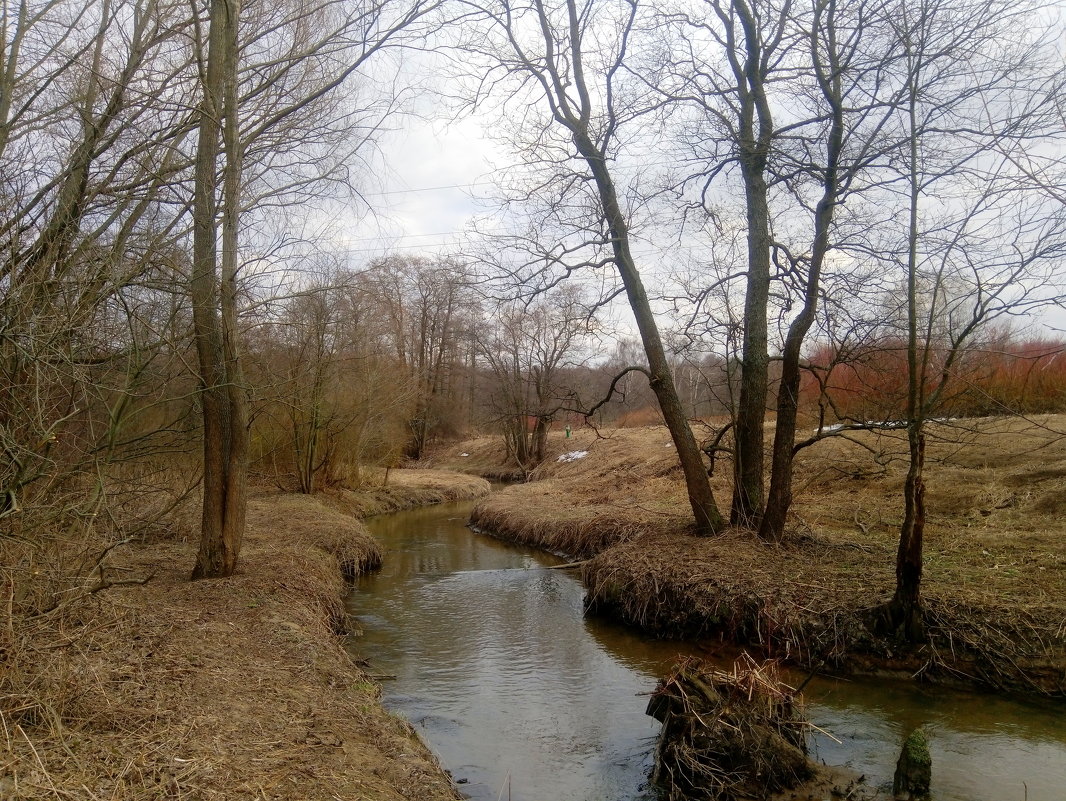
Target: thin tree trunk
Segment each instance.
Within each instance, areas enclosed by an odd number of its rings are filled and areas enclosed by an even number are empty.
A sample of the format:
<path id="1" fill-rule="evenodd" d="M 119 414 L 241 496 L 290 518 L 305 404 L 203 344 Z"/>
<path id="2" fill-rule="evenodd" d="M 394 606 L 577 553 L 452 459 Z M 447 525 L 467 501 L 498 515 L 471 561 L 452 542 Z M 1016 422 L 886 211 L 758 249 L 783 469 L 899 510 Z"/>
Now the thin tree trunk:
<path id="1" fill-rule="evenodd" d="M 647 357 L 651 386 L 679 457 L 698 535 L 708 535 L 724 529 L 726 523 L 715 502 L 702 456 L 681 404 L 647 295 L 629 248 L 628 227 L 617 198 L 616 190 L 607 169 L 605 160 L 586 133 L 574 130 L 573 136 L 576 147 L 592 171 L 605 218 L 612 236 L 612 246 L 615 262 L 624 286 Z"/>
<path id="2" fill-rule="evenodd" d="M 825 170 L 822 177 L 823 192 L 815 211 L 814 230 L 811 258 L 807 273 L 803 307 L 789 327 L 782 355 L 782 373 L 779 386 L 770 482 L 766 508 L 759 530 L 760 538 L 778 542 L 783 536 L 787 516 L 792 500 L 792 481 L 801 376 L 800 360 L 803 343 L 814 321 L 817 308 L 821 274 L 829 247 L 831 229 L 840 190 L 840 159 L 844 138 L 844 116 L 841 80 L 835 57 L 837 45 L 832 15 L 835 14 L 835 3 L 829 2 L 825 46 L 831 62 L 824 64 L 819 57 L 817 34 L 812 34 L 812 51 L 823 96 L 831 111 L 831 126 L 828 134 Z M 817 22 L 811 30 L 818 31 Z"/>
<path id="3" fill-rule="evenodd" d="M 901 632 L 908 642 L 921 642 L 925 640 L 924 616 L 922 607 L 920 591 L 923 568 L 923 550 L 925 515 L 924 463 L 925 439 L 920 421 L 913 421 L 908 426 L 908 436 L 910 463 L 904 487 L 905 513 L 897 552 L 896 585 L 894 596 L 890 604 L 892 628 Z"/>
<path id="4" fill-rule="evenodd" d="M 248 431 L 248 399 L 239 354 L 237 307 L 238 239 L 240 212 L 240 190 L 243 158 L 238 121 L 237 71 L 240 0 L 227 0 L 228 23 L 226 29 L 224 100 L 225 104 L 224 144 L 226 157 L 224 168 L 222 231 L 221 290 L 221 318 L 230 432 L 227 473 L 226 513 L 223 525 L 223 537 L 235 555 L 239 553 L 244 533 L 247 503 Z"/>
<path id="5" fill-rule="evenodd" d="M 875 627 L 883 634 L 900 634 L 908 642 L 917 643 L 925 640 L 924 614 L 920 593 L 923 564 L 923 545 L 925 516 L 924 493 L 924 428 L 926 411 L 925 380 L 929 343 L 920 344 L 918 333 L 918 214 L 920 198 L 920 184 L 918 170 L 917 74 L 911 68 L 909 102 L 909 185 L 910 193 L 909 204 L 906 307 L 908 335 L 907 355 L 908 367 L 907 425 L 909 454 L 909 466 L 904 488 L 905 509 L 897 552 L 895 592 L 891 601 L 874 611 Z"/>
<path id="6" fill-rule="evenodd" d="M 201 376 L 204 447 L 203 509 L 200 547 L 192 579 L 229 576 L 236 570 L 245 521 L 247 452 L 247 413 L 237 352 L 235 299 L 236 279 L 237 192 L 240 166 L 236 143 L 236 45 L 238 10 L 236 0 L 212 0 L 207 62 L 200 113 L 193 215 L 193 268 L 190 284 L 194 330 Z M 227 147 L 223 192 L 223 243 L 221 287 L 219 283 L 217 233 L 217 164 L 220 153 L 220 121 L 225 117 Z"/>

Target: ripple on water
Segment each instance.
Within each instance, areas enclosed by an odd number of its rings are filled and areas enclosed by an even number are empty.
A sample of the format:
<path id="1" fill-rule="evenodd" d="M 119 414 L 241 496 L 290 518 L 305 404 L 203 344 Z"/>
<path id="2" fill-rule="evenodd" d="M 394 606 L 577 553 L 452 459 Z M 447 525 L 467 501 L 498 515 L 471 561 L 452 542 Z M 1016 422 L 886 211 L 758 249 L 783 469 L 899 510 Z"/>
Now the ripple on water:
<path id="1" fill-rule="evenodd" d="M 647 694 L 684 646 L 650 640 L 619 626 L 582 616 L 582 589 L 572 572 L 529 569 L 561 560 L 470 532 L 464 525 L 467 505 L 400 513 L 370 522 L 388 549 L 383 571 L 361 579 L 349 603 L 364 632 L 352 646 L 371 663 L 371 672 L 397 676 L 385 684 L 386 704 L 410 720 L 457 778 L 467 779 L 461 790 L 478 801 L 509 797 L 514 801 L 645 801 L 651 797 L 644 788 L 657 724 L 644 714 Z M 818 734 L 814 740 L 815 753 L 829 764 L 847 764 L 879 783 L 889 781 L 902 739 L 918 724 L 930 731 L 936 801 L 1023 801 L 1026 781 L 1029 801 L 1064 801 L 1066 794 L 1066 730 L 1060 720 L 1061 706 L 1024 705 L 1002 699 L 932 690 L 909 684 L 816 680 L 808 687 L 809 716 L 843 743 Z"/>

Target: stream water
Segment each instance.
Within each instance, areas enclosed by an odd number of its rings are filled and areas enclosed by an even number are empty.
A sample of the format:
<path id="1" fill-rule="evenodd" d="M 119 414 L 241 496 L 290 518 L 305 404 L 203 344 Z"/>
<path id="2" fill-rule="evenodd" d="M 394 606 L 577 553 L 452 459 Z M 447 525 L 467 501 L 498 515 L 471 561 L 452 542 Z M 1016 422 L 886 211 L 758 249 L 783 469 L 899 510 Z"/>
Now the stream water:
<path id="1" fill-rule="evenodd" d="M 360 579 L 348 603 L 363 632 L 350 642 L 354 654 L 369 661 L 369 671 L 384 678 L 385 706 L 407 718 L 454 776 L 463 792 L 476 801 L 642 801 L 654 797 L 645 784 L 658 724 L 644 714 L 648 693 L 681 653 L 698 652 L 694 644 L 651 640 L 620 625 L 582 615 L 583 589 L 573 571 L 544 569 L 562 559 L 474 533 L 465 527 L 470 504 L 452 504 L 374 518 L 367 522 L 386 548 L 384 569 Z M 812 745 L 817 758 L 864 773 L 873 787 L 889 783 L 903 738 L 914 726 L 923 725 L 932 743 L 934 801 L 1066 801 L 1066 709 L 1060 704 L 1029 703 L 897 682 L 814 679 L 805 690 L 810 720 L 831 736 L 817 734 Z"/>

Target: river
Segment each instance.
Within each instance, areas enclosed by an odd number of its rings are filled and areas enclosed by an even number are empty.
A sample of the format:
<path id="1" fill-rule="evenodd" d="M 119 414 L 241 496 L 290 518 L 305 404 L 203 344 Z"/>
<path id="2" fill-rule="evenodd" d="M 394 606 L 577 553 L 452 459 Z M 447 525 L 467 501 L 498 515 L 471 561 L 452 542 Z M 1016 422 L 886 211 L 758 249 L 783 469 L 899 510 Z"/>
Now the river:
<path id="1" fill-rule="evenodd" d="M 352 652 L 369 663 L 369 671 L 383 678 L 385 706 L 409 720 L 470 798 L 480 801 L 641 801 L 655 797 L 645 784 L 658 724 L 644 714 L 648 694 L 681 653 L 700 653 L 697 644 L 652 640 L 616 623 L 582 615 L 583 588 L 573 571 L 544 569 L 563 559 L 472 532 L 465 526 L 471 504 L 458 503 L 377 517 L 366 522 L 387 549 L 383 570 L 360 578 L 348 601 L 362 634 L 351 639 Z M 865 775 L 874 787 L 889 783 L 903 738 L 914 726 L 923 725 L 931 741 L 934 801 L 1063 801 L 1066 797 L 1066 725 L 1063 705 L 1034 703 L 899 682 L 814 679 L 805 691 L 809 719 L 828 734 L 815 734 L 812 753 L 829 764 L 845 765 Z"/>

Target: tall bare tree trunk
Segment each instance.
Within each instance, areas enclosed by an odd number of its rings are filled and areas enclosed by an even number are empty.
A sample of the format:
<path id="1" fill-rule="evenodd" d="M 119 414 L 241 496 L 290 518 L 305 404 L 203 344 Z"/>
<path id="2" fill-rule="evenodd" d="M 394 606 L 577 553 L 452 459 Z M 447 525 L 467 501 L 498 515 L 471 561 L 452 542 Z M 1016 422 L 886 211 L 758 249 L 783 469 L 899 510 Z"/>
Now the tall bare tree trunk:
<path id="1" fill-rule="evenodd" d="M 909 205 L 906 302 L 908 343 L 907 348 L 908 373 L 907 420 L 909 467 L 904 486 L 905 511 L 897 550 L 896 585 L 893 599 L 875 611 L 875 624 L 882 634 L 898 634 L 911 644 L 925 640 L 924 614 L 920 592 L 922 574 L 925 514 L 924 491 L 924 431 L 926 408 L 925 383 L 930 342 L 919 343 L 918 330 L 918 216 L 920 197 L 918 122 L 917 58 L 908 43 L 908 57 L 912 62 L 909 79 Z"/>
<path id="2" fill-rule="evenodd" d="M 768 390 L 768 307 L 770 280 L 770 239 L 766 181 L 764 176 L 766 153 L 744 153 L 742 160 L 744 176 L 748 232 L 748 264 L 745 296 L 741 375 L 738 406 L 735 412 L 734 484 L 731 508 L 731 523 L 738 526 L 757 525 L 763 511 L 764 493 L 764 430 Z"/>
<path id="3" fill-rule="evenodd" d="M 747 227 L 747 259 L 740 386 L 738 406 L 735 412 L 734 484 L 730 516 L 733 526 L 757 526 L 763 513 L 764 495 L 764 430 L 768 391 L 768 312 L 771 264 L 771 241 L 766 170 L 774 128 L 772 114 L 765 90 L 769 57 L 763 44 L 762 33 L 754 8 L 748 2 L 734 1 L 729 6 L 740 21 L 743 34 L 743 61 L 729 53 L 735 76 L 740 115 L 738 122 L 740 165 L 744 183 Z M 731 14 L 722 4 L 716 4 L 718 15 L 726 22 Z"/>
<path id="4" fill-rule="evenodd" d="M 575 131 L 573 136 L 576 147 L 588 165 L 594 177 L 605 220 L 611 233 L 614 259 L 638 328 L 648 362 L 651 388 L 657 398 L 663 418 L 678 454 L 698 535 L 708 535 L 719 531 L 727 525 L 716 504 L 699 447 L 686 418 L 669 365 L 650 303 L 630 250 L 628 227 L 603 155 L 583 131 Z"/>
<path id="5" fill-rule="evenodd" d="M 193 211 L 193 268 L 190 283 L 194 330 L 200 371 L 204 445 L 203 509 L 200 547 L 192 579 L 229 576 L 236 569 L 245 523 L 247 459 L 247 405 L 238 355 L 236 311 L 236 253 L 239 206 L 240 157 L 236 113 L 237 30 L 240 0 L 212 0 L 206 69 L 204 73 L 195 174 L 195 191 Z M 218 263 L 217 224 L 218 159 L 221 153 L 220 138 L 225 142 L 223 193 L 221 276 Z"/>
<path id="6" fill-rule="evenodd" d="M 803 343 L 815 319 L 822 271 L 830 242 L 830 234 L 841 185 L 840 162 L 845 132 L 842 78 L 838 60 L 835 22 L 836 0 L 828 0 L 812 24 L 812 55 L 822 95 L 830 112 L 831 123 L 827 139 L 826 162 L 822 177 L 822 195 L 815 210 L 813 243 L 801 311 L 789 326 L 782 354 L 782 373 L 779 386 L 769 492 L 765 511 L 759 529 L 760 538 L 772 541 L 781 540 L 792 499 L 792 479 L 801 377 L 800 357 Z M 819 58 L 819 18 L 822 12 L 826 15 L 824 44 L 828 63 Z"/>

